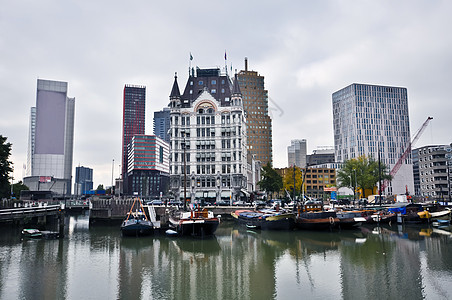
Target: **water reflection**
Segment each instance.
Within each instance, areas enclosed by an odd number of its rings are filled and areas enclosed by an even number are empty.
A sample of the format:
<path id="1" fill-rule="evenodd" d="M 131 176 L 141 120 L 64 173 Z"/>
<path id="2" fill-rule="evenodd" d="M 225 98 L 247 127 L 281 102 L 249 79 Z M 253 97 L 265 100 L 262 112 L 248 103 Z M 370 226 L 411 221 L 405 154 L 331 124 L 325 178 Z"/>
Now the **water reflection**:
<path id="1" fill-rule="evenodd" d="M 161 235 L 138 238 L 122 238 L 118 226 L 90 226 L 86 216 L 69 216 L 66 220 L 67 236 L 61 240 L 20 240 L 20 229 L 5 226 L 0 232 L 0 299 L 35 298 L 60 299 L 99 299 L 270 299 L 307 298 L 342 298 L 346 299 L 379 298 L 388 299 L 405 298 L 452 298 L 452 253 L 450 231 L 425 227 L 362 227 L 356 230 L 336 232 L 313 232 L 305 231 L 281 232 L 249 230 L 232 222 L 222 222 L 214 238 L 202 240 L 187 238 L 174 238 Z"/>

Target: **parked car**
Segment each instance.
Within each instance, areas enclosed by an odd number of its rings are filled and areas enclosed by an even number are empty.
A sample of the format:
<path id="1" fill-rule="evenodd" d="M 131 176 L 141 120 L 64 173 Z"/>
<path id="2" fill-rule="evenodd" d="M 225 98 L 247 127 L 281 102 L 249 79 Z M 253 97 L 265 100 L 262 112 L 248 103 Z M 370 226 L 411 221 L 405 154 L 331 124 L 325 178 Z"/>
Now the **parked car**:
<path id="1" fill-rule="evenodd" d="M 254 207 L 258 208 L 260 207 L 264 207 L 266 206 L 266 202 L 265 201 L 257 200 L 252 203 Z"/>
<path id="2" fill-rule="evenodd" d="M 350 200 L 348 199 L 339 199 L 338 202 L 339 205 L 348 205 L 350 204 Z"/>
<path id="3" fill-rule="evenodd" d="M 360 200 L 359 198 L 358 204 L 361 205 L 367 205 L 368 204 L 368 200 L 365 198 L 361 198 Z"/>
<path id="4" fill-rule="evenodd" d="M 240 200 L 238 201 L 233 202 L 233 205 L 236 206 L 247 206 L 250 204 L 244 201 Z"/>
<path id="5" fill-rule="evenodd" d="M 164 205 L 164 202 L 161 200 L 152 200 L 145 203 L 148 205 Z"/>
<path id="6" fill-rule="evenodd" d="M 214 205 L 219 206 L 229 206 L 230 204 L 230 202 L 226 200 L 218 200 L 220 201 L 216 201 L 214 204 Z"/>
<path id="7" fill-rule="evenodd" d="M 169 206 L 182 206 L 183 204 L 183 202 L 179 200 L 171 200 L 166 204 Z"/>

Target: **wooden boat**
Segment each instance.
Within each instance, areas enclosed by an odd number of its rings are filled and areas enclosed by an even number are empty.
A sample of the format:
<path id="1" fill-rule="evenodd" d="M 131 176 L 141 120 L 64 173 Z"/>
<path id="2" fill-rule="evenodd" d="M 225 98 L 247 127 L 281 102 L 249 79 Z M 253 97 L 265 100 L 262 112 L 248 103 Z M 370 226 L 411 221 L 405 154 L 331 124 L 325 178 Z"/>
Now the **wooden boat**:
<path id="1" fill-rule="evenodd" d="M 446 220 L 450 220 L 451 212 L 452 211 L 447 209 L 445 210 L 433 212 L 431 212 L 430 211 L 432 220 L 437 220 L 441 219 Z"/>
<path id="2" fill-rule="evenodd" d="M 362 213 L 359 211 L 337 211 L 336 214 L 339 221 L 336 225 L 342 229 L 348 229 L 361 226 L 364 223 L 366 223 L 367 219 L 363 217 L 362 218 Z"/>
<path id="3" fill-rule="evenodd" d="M 397 215 L 397 223 L 417 224 L 430 222 L 432 214 L 424 209 L 421 204 L 415 204 L 411 203 L 411 204 L 395 207 L 388 208 L 388 211 Z"/>
<path id="4" fill-rule="evenodd" d="M 144 236 L 152 234 L 154 232 L 154 228 L 153 223 L 149 220 L 144 211 L 144 208 L 142 204 L 140 199 L 135 198 L 131 208 L 128 213 L 126 218 L 121 225 L 121 231 L 123 236 Z M 135 204 L 137 206 L 134 211 Z"/>
<path id="5" fill-rule="evenodd" d="M 397 217 L 396 213 L 390 212 L 386 210 L 380 210 L 371 215 L 371 219 L 372 218 L 374 222 L 379 223 L 394 223 L 397 221 Z"/>
<path id="6" fill-rule="evenodd" d="M 169 219 L 169 225 L 177 231 L 178 235 L 187 235 L 203 237 L 206 236 L 210 236 L 214 234 L 220 222 L 219 218 L 214 216 L 213 212 L 206 209 L 207 208 L 201 209 L 199 206 L 195 207 L 191 205 L 191 211 L 182 211 L 176 210 L 171 213 Z"/>
<path id="7" fill-rule="evenodd" d="M 296 227 L 301 229 L 314 230 L 320 230 L 331 229 L 337 225 L 340 221 L 335 211 L 327 211 L 323 210 L 323 203 L 308 203 L 299 207 L 298 212 L 296 219 Z"/>
<path id="8" fill-rule="evenodd" d="M 294 228 L 295 224 L 295 214 L 281 210 L 269 209 L 262 210 L 237 210 L 231 213 L 231 216 L 235 219 L 241 224 L 245 224 L 247 228 L 251 229 L 274 230 L 290 230 Z"/>

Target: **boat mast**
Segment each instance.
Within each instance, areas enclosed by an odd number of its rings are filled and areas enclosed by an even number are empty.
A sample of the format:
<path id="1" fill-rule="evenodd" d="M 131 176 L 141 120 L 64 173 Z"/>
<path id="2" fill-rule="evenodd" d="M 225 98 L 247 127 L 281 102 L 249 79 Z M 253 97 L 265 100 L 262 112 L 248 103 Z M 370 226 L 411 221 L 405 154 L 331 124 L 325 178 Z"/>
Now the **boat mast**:
<path id="1" fill-rule="evenodd" d="M 183 134 L 184 141 L 183 146 L 183 155 L 184 171 L 184 210 L 186 210 L 186 182 L 187 178 L 186 173 L 186 144 L 185 131 Z"/>

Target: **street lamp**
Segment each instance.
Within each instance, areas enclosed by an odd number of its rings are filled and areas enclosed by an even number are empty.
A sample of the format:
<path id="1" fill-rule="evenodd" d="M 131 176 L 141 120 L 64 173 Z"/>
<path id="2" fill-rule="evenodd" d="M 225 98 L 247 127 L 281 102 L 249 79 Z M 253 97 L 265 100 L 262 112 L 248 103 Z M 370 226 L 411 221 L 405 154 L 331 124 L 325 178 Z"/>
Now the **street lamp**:
<path id="1" fill-rule="evenodd" d="M 14 182 L 13 184 L 14 180 L 14 175 L 12 175 L 11 178 L 11 196 L 10 194 L 11 201 L 13 198 L 13 188 Z M 14 172 L 14 166 L 12 166 L 12 172 Z"/>
<path id="2" fill-rule="evenodd" d="M 353 205 L 355 205 L 356 197 L 356 193 L 357 181 L 356 174 L 356 170 L 357 169 L 353 168 L 355 180 L 354 188 L 353 193 L 354 191 L 354 196 Z"/>

